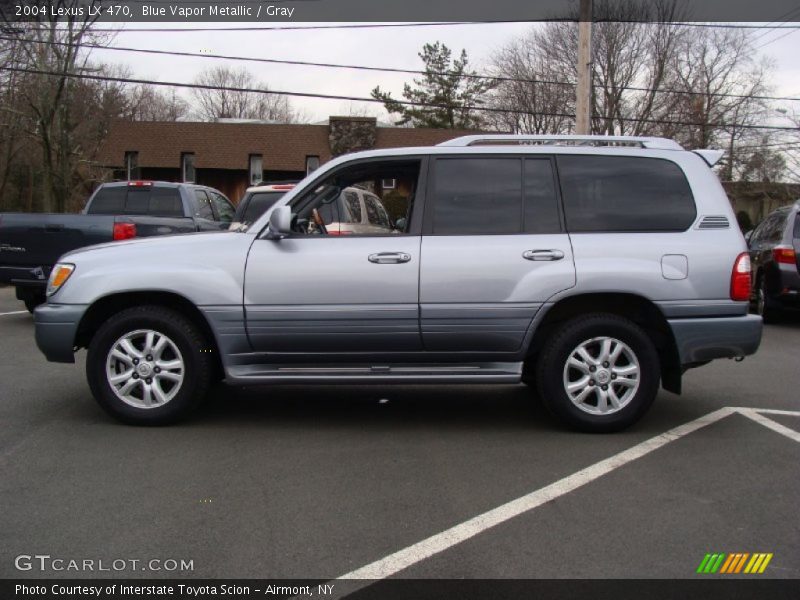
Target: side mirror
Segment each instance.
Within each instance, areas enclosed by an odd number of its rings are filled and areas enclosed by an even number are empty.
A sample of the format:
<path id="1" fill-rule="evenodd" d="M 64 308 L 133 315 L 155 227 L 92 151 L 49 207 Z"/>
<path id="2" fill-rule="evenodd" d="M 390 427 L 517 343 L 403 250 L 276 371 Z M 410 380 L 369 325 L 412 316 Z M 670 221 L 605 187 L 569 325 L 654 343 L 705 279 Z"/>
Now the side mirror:
<path id="1" fill-rule="evenodd" d="M 267 237 L 270 239 L 281 239 L 291 234 L 291 222 L 292 218 L 291 207 L 284 205 L 276 208 L 271 212 L 269 222 L 269 228 Z"/>
<path id="2" fill-rule="evenodd" d="M 399 231 L 405 231 L 407 222 L 406 218 L 399 218 L 394 224 L 394 229 L 395 229 Z"/>

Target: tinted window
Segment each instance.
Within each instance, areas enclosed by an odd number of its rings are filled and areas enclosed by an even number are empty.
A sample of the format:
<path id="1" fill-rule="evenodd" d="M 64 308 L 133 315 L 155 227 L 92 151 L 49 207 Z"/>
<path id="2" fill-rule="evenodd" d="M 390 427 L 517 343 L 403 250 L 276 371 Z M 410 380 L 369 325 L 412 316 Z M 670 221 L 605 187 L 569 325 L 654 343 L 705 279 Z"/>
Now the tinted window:
<path id="1" fill-rule="evenodd" d="M 697 215 L 691 191 L 682 170 L 675 164 L 666 160 L 647 158 L 599 156 L 558 156 L 558 164 L 568 231 L 576 232 L 613 231 L 683 231 L 692 224 Z"/>
<path id="2" fill-rule="evenodd" d="M 796 239 L 800 239 L 800 214 L 798 214 L 795 218 L 794 224 L 793 237 Z"/>
<path id="3" fill-rule="evenodd" d="M 127 186 L 114 186 L 112 187 L 104 187 L 98 190 L 88 207 L 88 214 L 120 214 L 124 212 L 125 208 L 125 201 L 127 193 Z"/>
<path id="4" fill-rule="evenodd" d="M 561 231 L 561 226 L 559 221 L 558 204 L 552 165 L 550 159 L 525 159 L 524 164 L 524 177 L 523 181 L 525 205 L 524 220 L 524 230 L 528 233 L 557 233 Z"/>
<path id="5" fill-rule="evenodd" d="M 521 160 L 514 158 L 460 158 L 436 160 L 434 182 L 434 218 L 433 231 L 437 234 L 490 234 L 517 233 L 521 231 L 522 199 Z"/>
<path id="6" fill-rule="evenodd" d="M 153 187 L 150 192 L 149 205 L 147 214 L 158 216 L 171 217 L 184 217 L 183 207 L 180 193 L 178 188 L 158 187 Z"/>
<path id="7" fill-rule="evenodd" d="M 252 223 L 262 215 L 283 196 L 286 192 L 258 192 L 251 194 L 248 201 L 243 201 L 245 206 L 244 213 L 238 220 L 247 223 Z"/>
<path id="8" fill-rule="evenodd" d="M 229 223 L 233 221 L 235 213 L 235 211 L 227 200 L 219 194 L 213 192 L 209 192 L 216 211 L 219 221 Z"/>
<path id="9" fill-rule="evenodd" d="M 183 217 L 183 208 L 178 188 L 150 186 L 137 187 L 115 186 L 102 189 L 98 193 L 95 200 L 90 204 L 89 214 L 117 214 L 140 215 L 172 217 Z"/>
<path id="10" fill-rule="evenodd" d="M 195 190 L 197 205 L 195 216 L 201 218 L 213 221 L 214 217 L 210 202 L 204 190 Z"/>

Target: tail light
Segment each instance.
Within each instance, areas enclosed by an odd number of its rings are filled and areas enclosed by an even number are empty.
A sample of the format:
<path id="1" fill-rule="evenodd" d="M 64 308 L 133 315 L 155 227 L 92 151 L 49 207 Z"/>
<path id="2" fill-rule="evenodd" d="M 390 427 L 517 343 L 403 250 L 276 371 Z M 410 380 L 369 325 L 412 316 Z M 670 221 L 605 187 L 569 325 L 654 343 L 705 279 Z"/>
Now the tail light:
<path id="1" fill-rule="evenodd" d="M 129 181 L 128 184 L 129 187 L 148 187 L 152 186 L 152 181 Z"/>
<path id="2" fill-rule="evenodd" d="M 787 246 L 778 246 L 773 249 L 773 260 L 778 263 L 794 265 L 796 262 L 796 254 L 794 248 Z"/>
<path id="3" fill-rule="evenodd" d="M 113 227 L 113 240 L 117 241 L 129 239 L 136 237 L 136 225 L 133 223 L 128 223 L 123 222 L 119 223 L 115 223 Z"/>
<path id="4" fill-rule="evenodd" d="M 741 253 L 737 258 L 733 266 L 731 277 L 730 292 L 731 299 L 735 301 L 749 301 L 751 289 L 751 261 L 748 253 Z"/>

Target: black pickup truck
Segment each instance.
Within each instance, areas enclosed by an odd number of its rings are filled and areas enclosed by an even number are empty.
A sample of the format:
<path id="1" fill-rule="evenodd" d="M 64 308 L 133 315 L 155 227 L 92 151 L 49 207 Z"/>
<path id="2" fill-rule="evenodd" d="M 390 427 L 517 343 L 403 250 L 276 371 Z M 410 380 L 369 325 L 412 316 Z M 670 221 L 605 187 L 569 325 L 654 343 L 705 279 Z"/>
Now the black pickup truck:
<path id="1" fill-rule="evenodd" d="M 9 284 L 16 287 L 17 298 L 23 301 L 30 312 L 45 300 L 46 283 L 52 268 L 60 256 L 71 250 L 90 245 L 131 238 L 227 229 L 234 218 L 235 209 L 228 199 L 217 190 L 195 184 L 148 181 L 102 183 L 90 198 L 81 214 L 0 213 L 0 284 Z"/>

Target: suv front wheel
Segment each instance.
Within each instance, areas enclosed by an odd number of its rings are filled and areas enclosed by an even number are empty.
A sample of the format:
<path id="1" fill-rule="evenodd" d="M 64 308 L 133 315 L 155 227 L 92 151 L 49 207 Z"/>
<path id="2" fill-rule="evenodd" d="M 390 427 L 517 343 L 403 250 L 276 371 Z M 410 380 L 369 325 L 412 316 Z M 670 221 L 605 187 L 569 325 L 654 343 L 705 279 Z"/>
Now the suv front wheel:
<path id="1" fill-rule="evenodd" d="M 609 432 L 621 430 L 637 421 L 649 408 L 657 394 L 660 378 L 660 366 L 658 354 L 650 338 L 638 325 L 627 319 L 612 314 L 596 314 L 570 320 L 556 330 L 547 342 L 539 357 L 536 373 L 540 394 L 547 408 L 569 426 L 585 431 L 596 432 Z"/>
<path id="2" fill-rule="evenodd" d="M 213 365 L 206 340 L 197 326 L 177 312 L 162 306 L 141 306 L 124 310 L 106 321 L 98 331 L 89 345 L 86 364 L 87 379 L 94 397 L 105 410 L 122 421 L 133 424 L 166 424 L 185 418 L 205 395 L 210 383 Z"/>

